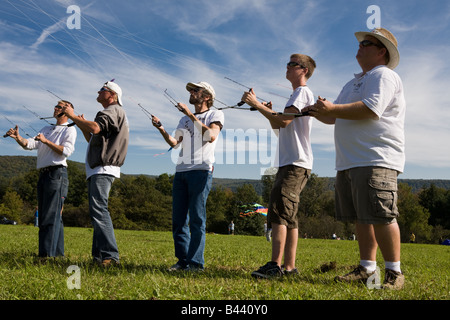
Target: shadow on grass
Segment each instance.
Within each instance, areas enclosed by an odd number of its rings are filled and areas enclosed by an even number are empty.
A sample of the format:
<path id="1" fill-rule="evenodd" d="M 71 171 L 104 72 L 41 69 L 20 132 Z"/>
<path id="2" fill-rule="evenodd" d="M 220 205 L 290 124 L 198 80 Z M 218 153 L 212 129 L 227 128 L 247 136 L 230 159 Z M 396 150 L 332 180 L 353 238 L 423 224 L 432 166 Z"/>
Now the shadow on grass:
<path id="1" fill-rule="evenodd" d="M 334 274 L 337 272 L 343 273 L 355 266 L 336 266 L 332 264 L 319 266 L 313 270 L 300 271 L 298 275 L 284 276 L 279 278 L 265 279 L 256 279 L 251 276 L 252 268 L 248 267 L 212 265 L 207 267 L 202 271 L 168 271 L 170 265 L 161 263 L 153 263 L 145 261 L 141 263 L 138 263 L 124 259 L 117 265 L 113 265 L 105 268 L 97 264 L 89 257 L 83 257 L 73 256 L 67 257 L 45 258 L 40 257 L 34 252 L 27 250 L 26 251 L 10 252 L 0 252 L 0 267 L 15 269 L 35 268 L 44 267 L 53 269 L 57 272 L 66 273 L 67 268 L 74 265 L 80 268 L 82 272 L 89 273 L 95 273 L 99 272 L 119 276 L 125 273 L 136 274 L 151 274 L 170 277 L 179 278 L 226 279 L 237 280 L 272 281 L 288 282 L 294 284 L 304 283 L 328 285 L 334 283 Z M 330 270 L 332 274 L 327 275 Z"/>

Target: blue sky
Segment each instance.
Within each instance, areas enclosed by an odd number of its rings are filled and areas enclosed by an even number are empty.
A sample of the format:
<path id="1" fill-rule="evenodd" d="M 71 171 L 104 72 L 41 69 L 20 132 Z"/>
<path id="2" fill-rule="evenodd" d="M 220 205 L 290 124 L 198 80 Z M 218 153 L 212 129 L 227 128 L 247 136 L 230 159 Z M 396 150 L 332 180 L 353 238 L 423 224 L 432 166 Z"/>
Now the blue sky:
<path id="1" fill-rule="evenodd" d="M 374 4 L 380 9 L 380 24 L 395 34 L 399 43 L 400 63 L 396 70 L 403 80 L 407 103 L 406 130 L 406 167 L 400 178 L 423 179 L 450 179 L 450 76 L 450 1 L 387 1 L 335 0 L 331 1 L 269 0 L 178 1 L 172 0 L 129 1 L 109 0 L 86 1 L 44 0 L 0 0 L 0 131 L 6 132 L 11 126 L 6 117 L 32 135 L 46 124 L 22 106 L 27 107 L 40 116 L 50 116 L 57 100 L 48 90 L 74 103 L 76 112 L 91 120 L 102 107 L 96 101 L 97 92 L 104 82 L 113 78 L 123 88 L 124 104 L 130 123 L 130 147 L 122 172 L 133 174 L 151 174 L 174 173 L 176 154 L 168 152 L 168 146 L 139 107 L 138 103 L 160 118 L 169 132 L 175 128 L 181 115 L 163 96 L 165 88 L 179 101 L 188 103 L 187 82 L 207 81 L 214 86 L 218 100 L 234 106 L 246 89 L 226 79 L 230 78 L 255 90 L 258 97 L 273 101 L 275 111 L 281 111 L 291 90 L 285 76 L 286 63 L 292 53 L 306 53 L 316 60 L 317 69 L 308 83 L 314 94 L 331 100 L 336 98 L 344 84 L 360 71 L 355 57 L 358 46 L 354 32 L 368 30 L 373 13 L 366 10 Z M 277 140 L 264 117 L 257 113 L 241 110 L 225 110 L 225 126 L 216 151 L 215 177 L 260 179 L 261 172 L 270 167 Z M 335 157 L 333 128 L 314 120 L 312 134 L 314 161 L 313 172 L 322 177 L 335 175 Z M 15 142 L 9 138 L 0 140 L 0 155 L 36 155 L 32 152 L 22 150 Z M 67 22 L 73 13 L 66 10 L 71 4 L 80 7 L 80 29 L 69 29 Z M 70 159 L 83 162 L 87 145 L 79 130 L 76 149 Z"/>

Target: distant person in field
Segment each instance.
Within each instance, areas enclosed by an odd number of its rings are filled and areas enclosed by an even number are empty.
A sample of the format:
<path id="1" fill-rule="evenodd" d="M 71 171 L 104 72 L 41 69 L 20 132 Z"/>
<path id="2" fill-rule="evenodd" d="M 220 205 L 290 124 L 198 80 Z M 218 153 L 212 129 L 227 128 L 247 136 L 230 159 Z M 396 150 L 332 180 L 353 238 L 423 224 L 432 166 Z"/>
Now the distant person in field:
<path id="1" fill-rule="evenodd" d="M 392 70 L 399 64 L 399 54 L 395 37 L 387 29 L 379 28 L 369 32 L 360 32 L 354 33 L 360 45 L 356 57 L 362 71 L 346 84 L 334 103 L 320 98 L 315 104 L 304 109 L 324 123 L 335 124 L 336 165 L 337 172 L 336 183 L 336 215 L 340 221 L 356 221 L 356 230 L 360 254 L 360 265 L 350 273 L 336 278 L 337 281 L 354 282 L 358 281 L 365 282 L 376 271 L 376 252 L 379 245 L 385 262 L 385 273 L 384 288 L 401 289 L 405 281 L 400 266 L 400 231 L 396 219 L 399 213 L 397 207 L 397 176 L 404 170 L 405 156 L 404 124 L 406 107 L 402 82 L 397 73 Z"/>
<path id="2" fill-rule="evenodd" d="M 308 116 L 296 117 L 289 115 L 274 115 L 271 104 L 262 103 L 258 101 L 253 89 L 249 92 L 245 92 L 241 100 L 255 108 L 268 119 L 273 129 L 278 132 L 278 147 L 275 164 L 278 169 L 270 196 L 268 211 L 268 228 L 272 230 L 272 251 L 271 260 L 252 273 L 252 277 L 261 278 L 279 277 L 285 275 L 293 275 L 298 273 L 295 262 L 298 238 L 298 219 L 297 214 L 300 198 L 300 194 L 306 184 L 311 172 L 313 161 L 313 157 L 310 140 L 312 118 Z M 307 81 L 312 75 L 316 67 L 316 63 L 311 57 L 301 54 L 292 54 L 287 64 L 286 79 L 291 82 L 293 92 L 284 109 L 284 113 L 294 113 L 299 114 L 301 109 L 313 103 L 314 99 L 313 93 L 307 85 Z M 281 268 L 284 255 L 284 270 Z"/>
<path id="3" fill-rule="evenodd" d="M 194 114 L 184 103 L 178 103 L 177 108 L 186 115 L 181 118 L 176 130 L 175 137 L 171 136 L 160 123 L 159 117 L 153 116 L 153 124 L 159 131 L 167 143 L 174 148 L 181 147 L 173 184 L 173 194 L 172 227 L 175 250 L 175 255 L 178 261 L 168 269 L 172 271 L 183 270 L 199 271 L 204 269 L 204 257 L 206 226 L 206 203 L 211 187 L 212 181 L 213 165 L 215 160 L 214 151 L 220 132 L 224 124 L 224 115 L 222 111 L 210 109 L 215 98 L 215 92 L 212 86 L 206 82 L 188 83 L 185 87 L 190 94 L 189 103 L 195 106 Z"/>
<path id="4" fill-rule="evenodd" d="M 94 229 L 93 236 L 92 254 L 94 262 L 104 267 L 119 263 L 119 252 L 115 237 L 113 225 L 108 208 L 109 191 L 115 178 L 120 178 L 120 167 L 124 164 L 127 153 L 129 138 L 129 127 L 127 117 L 122 105 L 122 90 L 115 82 L 107 81 L 98 92 L 97 102 L 101 104 L 104 109 L 97 113 L 94 121 L 85 120 L 83 115 L 79 116 L 74 115 L 73 110 L 66 108 L 64 110 L 69 118 L 73 120 L 82 132 L 88 144 L 85 167 L 88 186 L 89 210 L 92 223 Z"/>
<path id="5" fill-rule="evenodd" d="M 228 227 L 228 232 L 229 234 L 234 235 L 234 230 L 235 226 L 233 221 L 231 221 Z"/>
<path id="6" fill-rule="evenodd" d="M 67 108 L 73 109 L 73 105 L 68 101 L 62 100 L 57 103 L 53 110 L 53 115 L 56 120 L 56 125 L 50 125 L 42 128 L 36 137 L 26 139 L 20 136 L 18 126 L 9 130 L 6 134 L 17 141 L 16 142 L 26 150 L 32 150 L 37 149 L 37 169 L 39 169 L 39 179 L 37 188 L 38 204 L 36 210 L 39 214 L 38 226 L 39 228 L 39 257 L 53 257 L 64 256 L 64 235 L 62 214 L 64 201 L 67 196 L 69 183 L 67 171 L 67 163 L 66 159 L 74 152 L 77 133 L 75 128 L 69 125 L 67 116 L 63 115 L 60 116 L 61 110 L 67 106 Z"/>

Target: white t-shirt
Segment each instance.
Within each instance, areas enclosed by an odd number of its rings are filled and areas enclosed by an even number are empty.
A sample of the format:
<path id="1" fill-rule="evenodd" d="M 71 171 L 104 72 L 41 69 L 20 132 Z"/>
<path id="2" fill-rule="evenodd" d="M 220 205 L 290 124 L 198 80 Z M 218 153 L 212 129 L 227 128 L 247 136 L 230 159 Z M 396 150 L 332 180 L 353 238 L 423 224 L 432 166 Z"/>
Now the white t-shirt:
<path id="1" fill-rule="evenodd" d="M 182 147 L 179 156 L 176 168 L 176 172 L 181 172 L 193 170 L 212 170 L 215 159 L 214 152 L 217 141 L 217 139 L 212 142 L 204 141 L 202 133 L 196 126 L 195 128 L 193 121 L 187 116 L 181 118 L 177 127 L 176 135 L 177 141 L 179 136 L 183 136 L 183 139 L 181 143 Z M 223 127 L 224 121 L 224 115 L 222 111 L 210 109 L 206 111 L 195 115 L 202 123 L 209 127 L 213 123 L 220 123 Z"/>
<path id="2" fill-rule="evenodd" d="M 365 74 L 356 74 L 354 78 L 345 85 L 335 102 L 337 104 L 351 103 L 361 101 L 377 115 L 379 119 L 353 120 L 335 119 L 336 171 L 344 170 L 355 167 L 370 166 L 379 166 L 403 172 L 405 160 L 404 146 L 405 142 L 404 131 L 404 123 L 406 107 L 402 82 L 397 73 L 385 66 L 378 66 Z"/>
<path id="3" fill-rule="evenodd" d="M 310 139 L 312 124 L 312 118 L 308 116 L 296 117 L 287 127 L 279 129 L 278 142 L 277 151 L 274 164 L 275 167 L 281 167 L 287 165 L 294 165 L 308 169 L 312 169 L 313 163 L 313 156 Z M 306 106 L 314 104 L 314 97 L 312 92 L 306 85 L 295 89 L 286 105 L 286 107 L 294 106 L 300 110 Z"/>
<path id="4" fill-rule="evenodd" d="M 44 135 L 46 139 L 58 145 L 63 145 L 63 154 L 59 155 L 49 147 L 41 142 L 31 138 L 27 139 L 27 146 L 23 149 L 32 150 L 37 149 L 37 169 L 39 169 L 50 166 L 60 165 L 67 166 L 66 158 L 70 156 L 75 151 L 75 143 L 77 135 L 76 129 L 73 127 L 68 127 L 67 121 L 65 124 L 48 126 L 41 129 L 40 133 Z"/>

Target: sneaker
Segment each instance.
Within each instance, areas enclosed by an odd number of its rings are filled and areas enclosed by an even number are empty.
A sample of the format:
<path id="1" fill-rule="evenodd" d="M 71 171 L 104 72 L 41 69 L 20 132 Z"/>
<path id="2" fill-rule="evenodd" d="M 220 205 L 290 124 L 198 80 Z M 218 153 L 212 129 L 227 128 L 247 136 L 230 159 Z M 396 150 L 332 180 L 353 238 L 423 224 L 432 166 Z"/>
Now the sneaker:
<path id="1" fill-rule="evenodd" d="M 333 279 L 337 282 L 346 282 L 348 283 L 361 282 L 365 284 L 370 276 L 372 276 L 375 272 L 376 271 L 371 272 L 367 272 L 366 268 L 360 265 L 358 265 L 353 271 L 343 276 L 337 276 Z"/>
<path id="2" fill-rule="evenodd" d="M 283 275 L 286 276 L 295 276 L 299 274 L 298 269 L 296 268 L 289 270 L 283 270 Z"/>
<path id="3" fill-rule="evenodd" d="M 256 278 L 265 278 L 280 277 L 284 274 L 283 273 L 281 269 L 277 264 L 278 263 L 274 262 L 271 261 L 262 266 L 257 270 L 251 273 L 252 276 Z"/>
<path id="4" fill-rule="evenodd" d="M 193 272 L 200 272 L 204 271 L 204 267 L 203 267 L 199 265 L 195 265 L 189 264 L 185 269 L 186 271 Z"/>
<path id="5" fill-rule="evenodd" d="M 187 267 L 183 266 L 177 262 L 177 263 L 173 265 L 169 268 L 168 267 L 168 271 L 173 272 L 178 271 L 182 271 L 187 269 Z"/>
<path id="6" fill-rule="evenodd" d="M 403 288 L 404 284 L 404 276 L 401 272 L 397 272 L 393 270 L 389 269 L 385 269 L 385 279 L 382 288 L 384 289 L 399 290 Z"/>

